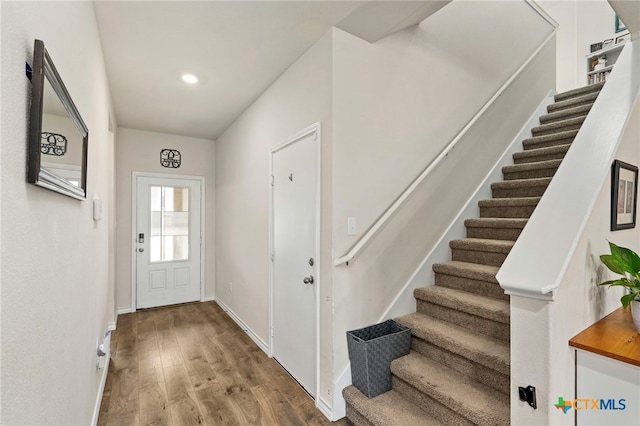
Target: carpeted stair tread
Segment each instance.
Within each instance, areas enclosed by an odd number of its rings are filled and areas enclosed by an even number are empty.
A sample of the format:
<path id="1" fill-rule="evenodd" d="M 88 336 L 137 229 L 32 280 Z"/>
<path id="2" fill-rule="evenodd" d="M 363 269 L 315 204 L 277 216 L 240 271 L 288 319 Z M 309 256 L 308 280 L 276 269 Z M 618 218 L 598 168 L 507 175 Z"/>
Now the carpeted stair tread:
<path id="1" fill-rule="evenodd" d="M 547 106 L 547 112 L 550 113 L 586 104 L 593 103 L 598 96 L 599 92 L 592 92 L 580 96 L 569 98 L 565 100 L 560 101 L 556 101 L 556 102 Z"/>
<path id="2" fill-rule="evenodd" d="M 526 225 L 528 219 L 524 218 L 476 218 L 464 220 L 464 223 L 467 228 L 472 227 L 476 228 L 480 228 L 521 229 Z"/>
<path id="3" fill-rule="evenodd" d="M 540 124 L 545 124 L 565 119 L 588 114 L 593 104 L 589 103 L 590 104 L 581 105 L 571 108 L 569 108 L 551 113 L 544 115 L 539 118 Z"/>
<path id="4" fill-rule="evenodd" d="M 510 351 L 508 342 L 486 336 L 447 322 L 439 320 L 422 313 L 412 313 L 394 319 L 399 323 L 411 329 L 412 336 L 438 346 L 452 353 L 462 356 L 490 369 L 506 374 L 510 373 Z"/>
<path id="5" fill-rule="evenodd" d="M 522 143 L 525 151 L 546 147 L 560 145 L 564 145 L 573 141 L 578 133 L 578 129 L 563 131 L 545 135 L 533 136 L 533 137 L 524 139 Z"/>
<path id="6" fill-rule="evenodd" d="M 449 245 L 451 249 L 471 250 L 478 251 L 483 251 L 497 253 L 503 253 L 508 254 L 514 245 L 514 241 L 471 238 L 465 238 L 467 239 L 454 240 L 450 241 Z M 482 200 L 485 201 L 494 201 L 493 199 L 491 200 Z M 512 199 L 503 199 L 506 200 L 514 200 Z"/>
<path id="7" fill-rule="evenodd" d="M 471 263 L 455 261 L 451 261 L 444 263 L 435 263 L 432 268 L 435 273 L 438 273 L 471 279 L 476 279 L 497 284 L 496 275 L 500 268 L 496 266 L 483 265 Z"/>
<path id="8" fill-rule="evenodd" d="M 505 207 L 528 206 L 537 206 L 542 197 L 513 197 L 511 198 L 496 198 L 481 200 L 478 203 L 479 207 Z M 510 244 L 513 245 L 513 241 L 509 241 Z"/>
<path id="9" fill-rule="evenodd" d="M 508 301 L 494 299 L 463 291 L 439 286 L 418 287 L 414 291 L 414 298 L 430 303 L 438 305 L 462 312 L 505 324 L 509 324 L 510 318 L 510 305 Z"/>
<path id="10" fill-rule="evenodd" d="M 603 88 L 605 82 L 600 82 L 602 83 L 598 83 L 574 89 L 556 94 L 554 97 L 555 102 L 559 102 L 571 98 L 584 95 L 589 93 L 598 92 Z"/>
<path id="11" fill-rule="evenodd" d="M 551 160 L 505 166 L 501 169 L 506 180 L 522 179 L 545 177 L 552 177 L 557 169 L 561 165 L 562 160 L 555 159 L 557 160 Z"/>
<path id="12" fill-rule="evenodd" d="M 523 179 L 519 179 L 507 181 L 501 181 L 492 183 L 491 186 L 492 189 L 516 188 L 534 186 L 542 186 L 546 185 L 548 186 L 551 181 L 552 177 L 544 177 L 546 178 Z"/>
<path id="13" fill-rule="evenodd" d="M 548 160 L 553 159 L 562 159 L 568 151 L 571 145 L 570 143 L 547 147 L 537 148 L 514 153 L 513 157 L 515 164 L 521 164 Z"/>
<path id="14" fill-rule="evenodd" d="M 409 355 L 399 358 L 392 362 L 392 372 L 413 387 L 444 405 L 454 412 L 475 424 L 482 425 L 508 425 L 510 420 L 509 396 L 476 382 L 468 382 L 458 373 L 417 353 L 410 353 Z"/>
<path id="15" fill-rule="evenodd" d="M 552 123 L 544 124 L 532 128 L 531 131 L 534 136 L 555 133 L 566 130 L 572 130 L 577 129 L 581 126 L 585 119 L 587 115 L 581 115 L 581 116 L 553 122 Z"/>
<path id="16" fill-rule="evenodd" d="M 343 391 L 343 395 L 347 403 L 361 414 L 370 425 L 389 426 L 426 425 L 441 425 L 443 424 L 393 390 L 384 393 L 372 398 L 368 398 L 353 386 L 348 386 Z"/>

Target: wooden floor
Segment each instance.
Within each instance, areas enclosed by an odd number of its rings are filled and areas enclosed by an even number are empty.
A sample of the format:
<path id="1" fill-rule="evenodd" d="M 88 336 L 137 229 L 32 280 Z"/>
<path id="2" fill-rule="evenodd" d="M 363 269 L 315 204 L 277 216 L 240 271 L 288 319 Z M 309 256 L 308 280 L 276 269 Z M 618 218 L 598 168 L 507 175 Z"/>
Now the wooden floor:
<path id="1" fill-rule="evenodd" d="M 251 340 L 214 302 L 181 305 L 121 315 L 111 341 L 111 357 L 98 425 L 332 425 L 315 407 L 313 401 L 295 381 L 273 360 L 268 358 Z M 347 425 L 346 419 L 334 424 Z"/>

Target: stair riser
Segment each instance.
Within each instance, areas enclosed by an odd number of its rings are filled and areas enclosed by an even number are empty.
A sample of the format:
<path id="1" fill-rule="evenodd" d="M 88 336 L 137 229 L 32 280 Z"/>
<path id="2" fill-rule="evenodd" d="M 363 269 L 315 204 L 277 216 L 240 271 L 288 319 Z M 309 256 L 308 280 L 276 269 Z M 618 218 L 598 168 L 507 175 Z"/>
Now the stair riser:
<path id="1" fill-rule="evenodd" d="M 566 151 L 561 152 L 536 156 L 520 157 L 513 157 L 514 164 L 527 164 L 537 162 L 553 160 L 562 160 L 566 155 Z"/>
<path id="2" fill-rule="evenodd" d="M 509 394 L 510 384 L 509 376 L 481 365 L 466 358 L 453 353 L 420 339 L 413 337 L 411 344 L 411 349 L 458 372 L 468 378 L 479 382 L 507 395 Z"/>
<path id="3" fill-rule="evenodd" d="M 552 134 L 560 132 L 573 130 L 577 130 L 582 126 L 581 122 L 576 124 L 570 124 L 547 129 L 545 128 L 536 128 L 532 129 L 532 136 L 540 136 Z"/>
<path id="4" fill-rule="evenodd" d="M 452 249 L 452 260 L 471 263 L 494 266 L 501 266 L 508 254 L 474 250 Z"/>
<path id="5" fill-rule="evenodd" d="M 543 148 L 552 147 L 560 145 L 571 144 L 576 137 L 569 137 L 571 138 L 566 138 L 547 141 L 540 141 L 542 142 L 527 140 L 523 141 L 523 147 L 525 151 L 535 149 Z"/>
<path id="6" fill-rule="evenodd" d="M 558 167 L 554 167 L 552 168 L 538 169 L 522 171 L 512 172 L 507 172 L 503 173 L 504 179 L 505 180 L 529 179 L 538 178 L 553 177 Z"/>
<path id="7" fill-rule="evenodd" d="M 500 240 L 515 241 L 523 230 L 520 228 L 501 228 L 471 227 L 467 227 L 467 238 L 493 239 Z"/>
<path id="8" fill-rule="evenodd" d="M 466 291 L 471 293 L 502 300 L 510 300 L 509 296 L 505 294 L 503 289 L 496 283 L 482 281 L 435 272 L 435 285 L 446 287 L 458 290 Z"/>
<path id="9" fill-rule="evenodd" d="M 465 426 L 465 425 L 472 426 L 475 424 L 446 406 L 421 392 L 397 377 L 392 375 L 392 388 L 408 400 L 419 406 L 433 417 L 448 425 Z"/>
<path id="10" fill-rule="evenodd" d="M 425 314 L 430 316 L 462 327 L 493 338 L 508 342 L 510 339 L 510 329 L 509 324 L 500 323 L 489 319 L 480 317 L 446 307 L 435 304 L 422 300 L 416 300 L 417 312 Z"/>
<path id="11" fill-rule="evenodd" d="M 480 217 L 483 218 L 530 218 L 530 217 L 536 206 L 505 206 L 503 207 L 480 207 Z M 502 266 L 500 264 L 494 266 Z"/>
<path id="12" fill-rule="evenodd" d="M 579 117 L 584 115 L 588 113 L 592 104 L 587 104 L 583 106 L 585 107 L 589 106 L 589 108 L 581 108 L 579 111 L 562 113 L 562 110 L 554 112 L 554 115 L 547 115 L 540 117 L 539 121 L 541 125 L 548 124 L 568 119 Z M 563 111 L 568 111 L 568 109 L 567 109 Z"/>
<path id="13" fill-rule="evenodd" d="M 353 425 L 358 426 L 375 426 L 368 421 L 353 407 L 348 403 L 346 405 L 346 415 L 348 419 Z"/>
<path id="14" fill-rule="evenodd" d="M 548 185 L 541 185 L 539 186 L 533 186 L 514 188 L 504 188 L 492 189 L 492 194 L 493 198 L 508 198 L 531 197 L 538 197 L 542 196 L 546 189 Z"/>

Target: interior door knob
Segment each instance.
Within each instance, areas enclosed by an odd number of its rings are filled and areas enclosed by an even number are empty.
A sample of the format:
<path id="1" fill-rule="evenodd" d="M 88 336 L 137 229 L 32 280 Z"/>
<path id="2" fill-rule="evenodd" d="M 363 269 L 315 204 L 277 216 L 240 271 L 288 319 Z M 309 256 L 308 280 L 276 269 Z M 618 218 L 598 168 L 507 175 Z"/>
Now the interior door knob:
<path id="1" fill-rule="evenodd" d="M 139 248 L 138 251 L 140 252 L 144 252 L 144 248 Z"/>
<path id="2" fill-rule="evenodd" d="M 304 284 L 312 284 L 314 283 L 314 279 L 312 275 L 308 276 L 310 277 L 305 277 L 303 280 Z"/>

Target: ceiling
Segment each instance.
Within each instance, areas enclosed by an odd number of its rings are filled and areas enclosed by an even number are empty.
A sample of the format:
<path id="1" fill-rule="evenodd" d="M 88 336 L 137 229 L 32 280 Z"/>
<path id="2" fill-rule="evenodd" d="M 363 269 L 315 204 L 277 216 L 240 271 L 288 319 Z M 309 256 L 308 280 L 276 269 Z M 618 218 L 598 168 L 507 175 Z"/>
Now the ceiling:
<path id="1" fill-rule="evenodd" d="M 451 0 L 391 1 L 211 1 L 95 1 L 95 10 L 118 126 L 209 139 L 215 139 L 290 66 L 334 25 L 371 41 L 419 22 Z M 197 84 L 189 85 L 180 80 L 183 73 L 192 73 L 200 77 Z"/>

